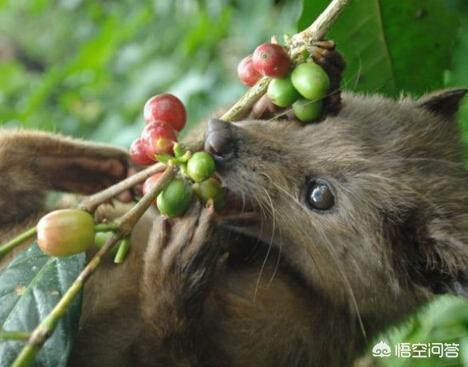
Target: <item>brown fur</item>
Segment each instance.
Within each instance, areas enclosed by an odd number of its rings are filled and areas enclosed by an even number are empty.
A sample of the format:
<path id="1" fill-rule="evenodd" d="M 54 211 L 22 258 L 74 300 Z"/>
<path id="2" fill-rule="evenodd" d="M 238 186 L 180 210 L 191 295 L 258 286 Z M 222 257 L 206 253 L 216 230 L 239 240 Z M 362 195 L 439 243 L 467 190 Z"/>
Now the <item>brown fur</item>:
<path id="1" fill-rule="evenodd" d="M 108 260 L 86 285 L 80 329 L 70 361 L 72 366 L 347 366 L 362 353 L 368 341 L 378 333 L 416 310 L 439 293 L 451 292 L 466 295 L 468 259 L 468 192 L 458 133 L 452 114 L 464 92 L 436 95 L 417 104 L 408 99 L 398 102 L 376 96 L 344 95 L 342 111 L 318 124 L 303 125 L 284 121 L 248 121 L 225 126 L 232 145 L 232 157 L 217 165 L 223 182 L 237 196 L 253 203 L 261 219 L 261 226 L 242 226 L 226 221 L 214 225 L 211 211 L 194 206 L 187 215 L 170 226 L 153 211 L 148 212 L 134 231 L 130 256 L 124 264 L 116 266 Z M 19 146 L 11 142 L 23 133 L 2 133 L 0 137 L 0 166 L 7 180 L 2 181 L 1 199 L 14 204 L 15 212 L 2 217 L 4 223 L 33 214 L 39 207 L 37 189 L 61 186 L 47 172 L 59 172 L 53 162 L 65 146 L 74 162 L 83 155 L 94 160 L 99 157 L 99 166 L 79 159 L 77 165 L 90 174 L 72 177 L 64 189 L 82 188 L 83 176 L 95 184 L 91 170 L 97 169 L 100 184 L 107 164 L 121 158 L 121 152 L 33 133 L 21 146 L 26 156 L 51 157 L 38 173 L 28 160 L 15 159 Z M 307 179 L 319 176 L 330 181 L 336 193 L 336 205 L 330 212 L 320 213 L 308 209 L 303 201 Z M 125 207 L 107 211 L 107 215 L 118 215 Z M 191 146 L 200 146 L 199 138 Z"/>

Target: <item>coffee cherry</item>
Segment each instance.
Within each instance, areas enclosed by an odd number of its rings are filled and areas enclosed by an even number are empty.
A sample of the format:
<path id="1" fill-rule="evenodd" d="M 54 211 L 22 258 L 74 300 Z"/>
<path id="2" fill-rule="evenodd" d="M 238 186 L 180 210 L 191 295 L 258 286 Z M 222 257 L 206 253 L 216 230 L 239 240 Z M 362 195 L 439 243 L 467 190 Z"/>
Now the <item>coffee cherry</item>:
<path id="1" fill-rule="evenodd" d="M 112 236 L 112 232 L 97 232 L 96 234 L 95 232 L 95 237 L 94 242 L 97 248 L 102 248 L 107 240 Z"/>
<path id="2" fill-rule="evenodd" d="M 271 100 L 274 104 L 280 107 L 286 107 L 291 105 L 299 96 L 299 94 L 293 86 L 289 77 L 284 78 L 275 78 L 270 81 L 267 91 L 267 95 Z"/>
<path id="3" fill-rule="evenodd" d="M 53 211 L 41 218 L 37 225 L 37 238 L 38 244 L 42 251 L 47 254 L 53 256 L 67 256 L 79 253 L 87 249 L 94 244 L 95 233 L 93 217 L 87 212 L 75 209 L 65 209 Z"/>
<path id="4" fill-rule="evenodd" d="M 107 241 L 113 234 L 114 233 L 110 231 L 108 232 L 96 232 L 94 240 L 95 246 L 99 249 L 103 247 Z M 109 252 L 109 253 L 112 257 L 116 255 L 118 248 L 118 244 L 115 244 Z"/>
<path id="5" fill-rule="evenodd" d="M 255 68 L 252 61 L 252 55 L 249 55 L 240 61 L 238 65 L 237 70 L 238 76 L 242 83 L 248 86 L 254 86 L 257 82 L 262 76 Z"/>
<path id="6" fill-rule="evenodd" d="M 148 123 L 158 121 L 162 121 L 166 123 L 176 130 L 179 131 L 183 129 L 186 123 L 186 111 L 183 104 L 176 96 L 169 94 L 162 94 L 151 97 L 145 104 L 144 109 L 144 120 Z"/>
<path id="7" fill-rule="evenodd" d="M 309 62 L 298 65 L 293 71 L 291 75 L 291 80 L 293 85 L 302 96 L 310 100 L 316 101 L 323 98 L 326 94 L 330 85 L 330 81 L 326 72 L 318 65 L 313 62 Z"/>
<path id="8" fill-rule="evenodd" d="M 187 163 L 187 172 L 189 176 L 196 182 L 200 182 L 210 177 L 214 173 L 215 169 L 215 162 L 213 158 L 209 153 L 205 152 L 196 152 L 192 156 Z"/>
<path id="9" fill-rule="evenodd" d="M 192 198 L 192 188 L 182 179 L 173 179 L 167 186 L 157 197 L 157 206 L 161 214 L 165 215 L 170 218 L 181 216 L 188 208 L 191 202 Z"/>
<path id="10" fill-rule="evenodd" d="M 141 165 L 148 165 L 153 163 L 153 160 L 148 157 L 146 153 L 146 147 L 144 141 L 140 138 L 134 141 L 131 145 L 129 149 L 129 153 L 131 158 L 134 163 Z"/>
<path id="11" fill-rule="evenodd" d="M 172 151 L 174 142 L 177 142 L 177 136 L 173 128 L 169 125 L 161 121 L 158 121 L 147 124 L 143 131 L 141 136 L 144 142 L 144 146 L 146 147 L 146 153 L 148 157 L 155 160 L 155 154 L 171 154 L 174 152 Z"/>
<path id="12" fill-rule="evenodd" d="M 292 107 L 295 115 L 300 121 L 306 122 L 310 122 L 315 120 L 320 117 L 322 110 L 322 100 L 314 101 L 309 100 L 305 99 L 299 99 L 293 103 Z"/>
<path id="13" fill-rule="evenodd" d="M 254 52 L 252 58 L 253 65 L 260 74 L 271 77 L 283 77 L 287 75 L 289 71 L 291 63 L 290 59 L 284 48 L 278 44 L 264 43 L 257 47 Z"/>
<path id="14" fill-rule="evenodd" d="M 159 179 L 163 174 L 163 172 L 159 172 L 155 174 L 146 179 L 143 185 L 142 190 L 143 195 L 146 195 L 154 186 L 158 181 Z"/>
<path id="15" fill-rule="evenodd" d="M 193 190 L 198 197 L 205 203 L 209 200 L 212 199 L 216 210 L 219 210 L 225 207 L 226 202 L 225 201 L 225 193 L 222 187 L 220 182 L 215 178 L 211 177 L 206 180 L 199 183 L 195 183 L 193 186 Z"/>

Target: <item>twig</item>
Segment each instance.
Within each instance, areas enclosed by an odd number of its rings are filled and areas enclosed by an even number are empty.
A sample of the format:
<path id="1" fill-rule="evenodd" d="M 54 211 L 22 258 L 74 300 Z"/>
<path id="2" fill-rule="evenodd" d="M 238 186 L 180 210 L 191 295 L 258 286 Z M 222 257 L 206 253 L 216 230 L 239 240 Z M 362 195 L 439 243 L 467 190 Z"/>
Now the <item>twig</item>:
<path id="1" fill-rule="evenodd" d="M 290 49 L 290 55 L 293 59 L 304 50 L 307 45 L 312 45 L 313 43 L 322 39 L 343 10 L 351 0 L 332 0 L 328 6 L 310 26 L 301 32 L 296 34 L 291 37 L 289 45 Z"/>
<path id="2" fill-rule="evenodd" d="M 314 22 L 308 28 L 301 32 L 292 36 L 288 45 L 290 56 L 293 60 L 305 50 L 307 46 L 318 40 L 322 39 L 341 12 L 349 2 L 351 0 L 332 0 L 328 6 Z M 238 102 L 233 105 L 228 111 L 221 116 L 221 119 L 225 121 L 238 121 L 247 116 L 253 106 L 265 93 L 271 79 L 264 77 L 245 93 Z"/>
<path id="3" fill-rule="evenodd" d="M 5 255 L 11 251 L 13 249 L 24 242 L 34 237 L 37 233 L 37 227 L 35 226 L 28 229 L 24 232 L 19 235 L 8 242 L 0 246 L 0 259 Z"/>
<path id="4" fill-rule="evenodd" d="M 117 225 L 114 223 L 99 223 L 94 226 L 95 233 L 96 232 L 105 232 L 114 231 L 117 229 Z"/>
<path id="5" fill-rule="evenodd" d="M 85 198 L 79 205 L 79 209 L 85 210 L 89 212 L 94 212 L 97 207 L 101 204 L 113 198 L 119 194 L 143 181 L 149 177 L 156 173 L 164 170 L 165 165 L 160 163 L 151 166 L 111 186 L 106 189 L 95 194 Z"/>
<path id="6" fill-rule="evenodd" d="M 152 175 L 163 170 L 166 165 L 158 163 L 151 166 L 95 194 L 84 198 L 78 206 L 78 208 L 93 213 L 98 206 L 104 202 L 108 201 L 122 192 L 136 185 L 145 180 Z M 27 240 L 32 239 L 37 232 L 37 227 L 31 227 L 19 235 L 8 242 L 0 246 L 0 259 L 13 249 Z M 99 224 L 94 228 L 98 231 L 103 231 L 107 228 L 112 229 L 113 224 Z"/>
<path id="7" fill-rule="evenodd" d="M 12 367 L 26 367 L 32 362 L 42 346 L 55 329 L 58 323 L 68 309 L 70 304 L 80 292 L 87 280 L 99 266 L 103 257 L 112 249 L 115 244 L 123 238 L 129 235 L 136 223 L 153 202 L 161 191 L 169 181 L 173 179 L 177 172 L 177 167 L 169 166 L 152 189 L 128 212 L 116 221 L 117 225 L 117 231 L 106 242 L 103 246 L 90 261 L 73 283 L 50 313 L 45 317 L 32 333 L 26 344 L 12 365 Z"/>
<path id="8" fill-rule="evenodd" d="M 122 239 L 121 243 L 120 243 L 116 254 L 114 258 L 114 263 L 118 264 L 122 263 L 125 259 L 130 247 L 131 243 L 130 238 L 126 238 Z"/>
<path id="9" fill-rule="evenodd" d="M 237 121 L 241 119 L 247 115 L 250 111 L 253 106 L 265 93 L 267 89 L 269 83 L 271 79 L 267 77 L 264 77 L 251 88 L 226 112 L 221 116 L 221 120 L 228 121 Z"/>
<path id="10" fill-rule="evenodd" d="M 0 341 L 12 340 L 19 341 L 26 341 L 30 338 L 31 334 L 32 333 L 20 331 L 0 331 Z"/>

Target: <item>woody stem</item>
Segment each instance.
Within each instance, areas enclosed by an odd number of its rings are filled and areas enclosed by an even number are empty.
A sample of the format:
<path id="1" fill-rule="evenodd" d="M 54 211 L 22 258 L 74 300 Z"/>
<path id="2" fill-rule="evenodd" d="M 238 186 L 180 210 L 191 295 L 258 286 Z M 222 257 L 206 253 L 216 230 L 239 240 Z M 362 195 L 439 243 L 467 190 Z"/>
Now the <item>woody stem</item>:
<path id="1" fill-rule="evenodd" d="M 26 344 L 12 365 L 12 367 L 27 367 L 32 363 L 43 345 L 53 332 L 70 305 L 78 294 L 80 293 L 85 283 L 93 273 L 99 266 L 103 257 L 123 238 L 129 236 L 136 223 L 153 202 L 162 190 L 175 176 L 177 172 L 177 167 L 172 166 L 168 166 L 163 174 L 151 190 L 131 209 L 116 221 L 117 228 L 115 233 L 108 239 L 104 245 L 94 256 L 75 280 L 56 305 L 50 312 L 32 332 L 27 340 Z"/>

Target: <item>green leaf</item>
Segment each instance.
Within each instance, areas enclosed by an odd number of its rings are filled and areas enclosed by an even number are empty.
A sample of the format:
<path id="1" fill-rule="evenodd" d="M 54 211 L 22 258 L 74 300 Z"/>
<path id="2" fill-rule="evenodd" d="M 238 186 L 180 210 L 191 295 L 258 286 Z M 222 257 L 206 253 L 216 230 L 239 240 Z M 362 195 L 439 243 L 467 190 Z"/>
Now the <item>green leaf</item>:
<path id="1" fill-rule="evenodd" d="M 443 72 L 450 67 L 451 53 L 458 28 L 457 18 L 441 0 L 383 1 L 381 0 L 357 0 L 349 3 L 326 37 L 336 41 L 338 50 L 345 56 L 347 67 L 342 88 L 367 92 L 377 92 L 396 97 L 403 91 L 417 95 L 443 86 Z M 330 0 L 305 0 L 302 15 L 299 20 L 299 28 L 304 30 L 323 11 Z"/>
<path id="2" fill-rule="evenodd" d="M 168 154 L 167 154 L 161 153 L 163 154 L 156 154 L 155 157 L 156 160 L 161 163 L 166 163 L 173 159 L 174 157 Z"/>
<path id="3" fill-rule="evenodd" d="M 35 243 L 29 249 L 18 256 L 4 269 L 0 273 L 0 324 L 4 331 L 20 331 L 31 332 L 52 309 L 83 268 L 85 263 L 85 254 L 80 254 L 68 257 L 57 258 L 44 255 Z M 73 337 L 78 325 L 81 299 L 76 299 L 73 303 L 39 353 L 33 366 L 45 366 L 56 367 L 65 366 L 71 348 Z M 22 348 L 25 343 L 16 341 L 0 342 L 0 367 L 10 366 Z"/>

